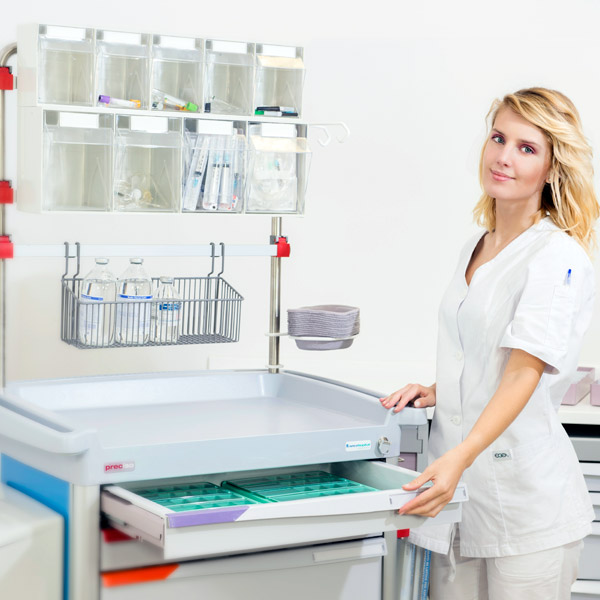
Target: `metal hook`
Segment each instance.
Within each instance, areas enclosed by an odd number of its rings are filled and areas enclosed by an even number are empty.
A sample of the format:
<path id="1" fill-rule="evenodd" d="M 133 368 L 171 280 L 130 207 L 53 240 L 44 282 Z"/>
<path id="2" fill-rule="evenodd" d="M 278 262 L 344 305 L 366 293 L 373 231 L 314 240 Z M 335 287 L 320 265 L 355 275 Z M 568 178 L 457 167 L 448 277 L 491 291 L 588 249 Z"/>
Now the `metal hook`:
<path id="1" fill-rule="evenodd" d="M 63 282 L 64 280 L 68 274 L 69 268 L 69 244 L 68 242 L 64 242 L 65 250 L 65 271 L 62 277 Z"/>
<path id="2" fill-rule="evenodd" d="M 73 279 L 75 279 L 79 273 L 80 271 L 80 244 L 79 242 L 75 242 L 76 247 L 76 251 L 77 267 L 75 274 L 73 275 Z"/>
<path id="3" fill-rule="evenodd" d="M 340 135 L 336 135 L 336 141 L 343 144 L 350 135 L 350 130 L 348 126 L 343 122 L 336 122 L 334 123 L 313 123 L 309 124 L 309 127 L 315 127 L 323 130 L 326 134 L 326 138 L 318 140 L 319 144 L 323 146 L 327 146 L 331 140 L 331 135 L 328 128 L 331 127 L 340 127 L 343 129 L 343 133 Z"/>
<path id="4" fill-rule="evenodd" d="M 212 261 L 211 270 L 207 276 L 207 277 L 211 277 L 212 276 L 214 272 L 215 258 L 215 243 L 211 242 L 210 244 L 211 248 L 211 257 Z"/>
<path id="5" fill-rule="evenodd" d="M 312 126 L 321 130 L 325 133 L 325 138 L 321 137 L 321 138 L 317 140 L 320 145 L 324 147 L 328 145 L 331 141 L 331 136 L 328 130 L 325 126 L 318 125 L 314 125 Z"/>
<path id="6" fill-rule="evenodd" d="M 221 250 L 221 259 L 222 257 L 221 266 L 221 270 L 218 274 L 217 277 L 219 277 L 223 274 L 224 270 L 225 252 L 225 244 L 221 242 L 220 244 Z"/>
<path id="7" fill-rule="evenodd" d="M 64 242 L 65 250 L 65 271 L 62 276 L 62 280 L 64 280 L 68 274 L 69 270 L 69 262 L 71 257 L 70 252 L 70 245 L 68 242 Z M 75 273 L 72 278 L 75 279 L 80 271 L 80 243 L 75 241 L 76 250 L 77 268 Z"/>

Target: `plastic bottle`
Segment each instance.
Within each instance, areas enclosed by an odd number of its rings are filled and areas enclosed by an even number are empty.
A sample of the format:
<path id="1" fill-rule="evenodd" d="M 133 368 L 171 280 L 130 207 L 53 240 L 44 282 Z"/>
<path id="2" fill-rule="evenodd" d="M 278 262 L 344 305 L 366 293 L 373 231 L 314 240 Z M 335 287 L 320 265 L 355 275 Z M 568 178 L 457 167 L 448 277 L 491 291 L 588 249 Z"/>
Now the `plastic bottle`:
<path id="1" fill-rule="evenodd" d="M 174 278 L 161 275 L 155 295 L 155 301 L 153 305 L 151 332 L 151 340 L 160 343 L 175 343 L 179 340 L 180 332 L 182 307 L 181 296 L 174 286 Z"/>
<path id="2" fill-rule="evenodd" d="M 80 342 L 87 346 L 102 347 L 110 345 L 113 341 L 114 333 L 114 305 L 104 303 L 115 301 L 117 282 L 114 274 L 107 267 L 109 260 L 105 258 L 95 258 L 96 266 L 87 274 L 83 280 L 80 292 L 78 332 Z"/>
<path id="3" fill-rule="evenodd" d="M 143 258 L 130 258 L 130 265 L 119 279 L 118 284 L 116 319 L 116 341 L 121 344 L 132 345 L 140 345 L 148 342 L 150 332 L 152 289 L 152 282 L 142 266 Z"/>

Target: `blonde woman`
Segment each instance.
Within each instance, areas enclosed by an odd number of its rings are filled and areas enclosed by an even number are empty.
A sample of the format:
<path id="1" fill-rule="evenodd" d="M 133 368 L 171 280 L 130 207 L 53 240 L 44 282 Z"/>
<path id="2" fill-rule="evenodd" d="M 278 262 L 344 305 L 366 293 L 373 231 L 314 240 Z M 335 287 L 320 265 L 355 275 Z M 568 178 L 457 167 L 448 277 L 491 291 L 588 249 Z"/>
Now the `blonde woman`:
<path id="1" fill-rule="evenodd" d="M 594 224 L 600 212 L 592 184 L 591 149 L 584 138 L 578 112 L 570 100 L 557 91 L 535 88 L 519 91 L 495 102 L 490 111 L 491 130 L 480 157 L 480 178 L 483 194 L 473 213 L 485 230 L 470 240 L 461 251 L 457 269 L 440 306 L 436 383 L 431 386 L 410 384 L 381 400 L 383 406 L 398 412 L 411 400 L 417 406 L 436 406 L 430 436 L 430 463 L 425 472 L 404 488 L 414 490 L 431 480 L 432 486 L 400 509 L 401 513 L 434 516 L 449 502 L 460 478 L 467 483 L 470 499 L 464 506 L 460 525 L 423 527 L 412 532 L 413 541 L 432 550 L 431 600 L 568 600 L 584 537 L 590 532 L 593 511 L 575 452 L 557 416 L 558 407 L 576 369 L 583 338 L 593 311 L 594 273 L 588 254 L 594 244 Z"/>

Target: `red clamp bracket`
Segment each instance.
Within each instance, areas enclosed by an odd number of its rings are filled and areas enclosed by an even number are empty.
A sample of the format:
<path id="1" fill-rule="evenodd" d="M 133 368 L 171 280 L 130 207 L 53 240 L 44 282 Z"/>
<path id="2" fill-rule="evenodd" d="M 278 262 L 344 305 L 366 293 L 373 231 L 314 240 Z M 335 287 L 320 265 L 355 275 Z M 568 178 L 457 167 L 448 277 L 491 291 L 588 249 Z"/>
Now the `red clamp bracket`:
<path id="1" fill-rule="evenodd" d="M 0 236 L 0 259 L 6 259 L 14 257 L 14 245 L 10 240 L 10 236 Z"/>
<path id="2" fill-rule="evenodd" d="M 403 529 L 397 531 L 397 537 L 398 539 L 407 538 L 409 537 L 410 529 Z"/>
<path id="3" fill-rule="evenodd" d="M 14 78 L 10 67 L 0 67 L 0 90 L 14 90 Z"/>
<path id="4" fill-rule="evenodd" d="M 0 182 L 0 204 L 12 204 L 14 200 L 14 196 L 12 187 L 10 181 L 2 180 Z"/>
<path id="5" fill-rule="evenodd" d="M 282 236 L 282 237 L 277 238 L 276 242 L 277 248 L 277 257 L 290 257 L 291 247 L 287 240 L 287 238 Z"/>

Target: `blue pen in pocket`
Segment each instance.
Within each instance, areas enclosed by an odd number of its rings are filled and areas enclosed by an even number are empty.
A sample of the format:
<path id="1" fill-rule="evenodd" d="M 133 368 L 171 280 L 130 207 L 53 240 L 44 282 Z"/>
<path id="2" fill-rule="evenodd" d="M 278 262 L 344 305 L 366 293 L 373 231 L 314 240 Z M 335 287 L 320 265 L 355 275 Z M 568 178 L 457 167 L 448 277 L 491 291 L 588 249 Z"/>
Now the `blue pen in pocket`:
<path id="1" fill-rule="evenodd" d="M 565 284 L 566 286 L 570 286 L 571 280 L 571 276 L 572 270 L 569 268 L 567 272 L 565 280 Z"/>

